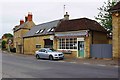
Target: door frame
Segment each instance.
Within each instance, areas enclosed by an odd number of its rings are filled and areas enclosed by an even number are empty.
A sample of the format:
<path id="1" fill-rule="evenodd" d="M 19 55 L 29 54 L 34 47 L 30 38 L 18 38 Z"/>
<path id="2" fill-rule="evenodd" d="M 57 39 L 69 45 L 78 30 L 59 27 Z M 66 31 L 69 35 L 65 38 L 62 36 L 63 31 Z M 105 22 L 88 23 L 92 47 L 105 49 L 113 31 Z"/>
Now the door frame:
<path id="1" fill-rule="evenodd" d="M 85 56 L 85 42 L 84 37 L 80 37 L 82 38 L 77 38 L 77 58 L 84 58 Z M 78 42 L 80 41 L 84 41 L 84 57 L 80 57 L 79 55 L 78 46 Z"/>

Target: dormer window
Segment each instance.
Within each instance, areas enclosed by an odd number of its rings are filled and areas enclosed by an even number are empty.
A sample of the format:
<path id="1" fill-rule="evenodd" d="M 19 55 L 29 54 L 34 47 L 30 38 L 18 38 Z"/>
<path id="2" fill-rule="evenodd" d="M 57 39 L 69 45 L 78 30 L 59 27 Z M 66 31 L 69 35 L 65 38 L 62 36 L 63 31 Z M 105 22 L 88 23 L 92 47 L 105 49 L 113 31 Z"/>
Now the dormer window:
<path id="1" fill-rule="evenodd" d="M 46 31 L 49 32 L 54 32 L 54 28 L 50 28 Z"/>
<path id="2" fill-rule="evenodd" d="M 50 28 L 46 31 L 49 32 L 51 31 L 51 28 Z"/>
<path id="3" fill-rule="evenodd" d="M 41 33 L 43 33 L 45 29 L 39 29 L 41 30 L 37 30 L 36 33 L 36 34 Z"/>
<path id="4" fill-rule="evenodd" d="M 41 30 L 38 30 L 34 33 L 38 34 L 40 31 Z"/>
<path id="5" fill-rule="evenodd" d="M 52 33 L 54 30 L 54 28 L 52 28 L 51 31 Z"/>
<path id="6" fill-rule="evenodd" d="M 41 28 L 40 33 L 43 33 L 45 29 L 42 29 Z"/>

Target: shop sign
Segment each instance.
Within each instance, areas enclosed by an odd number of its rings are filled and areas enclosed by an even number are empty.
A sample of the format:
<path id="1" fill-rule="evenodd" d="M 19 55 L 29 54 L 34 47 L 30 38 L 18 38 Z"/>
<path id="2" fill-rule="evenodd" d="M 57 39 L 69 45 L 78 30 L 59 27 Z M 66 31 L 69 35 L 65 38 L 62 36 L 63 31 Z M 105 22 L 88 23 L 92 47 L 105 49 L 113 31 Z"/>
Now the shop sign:
<path id="1" fill-rule="evenodd" d="M 54 35 L 58 37 L 63 36 L 83 36 L 87 34 L 87 31 L 81 31 L 77 32 L 69 32 L 61 33 L 57 33 Z"/>

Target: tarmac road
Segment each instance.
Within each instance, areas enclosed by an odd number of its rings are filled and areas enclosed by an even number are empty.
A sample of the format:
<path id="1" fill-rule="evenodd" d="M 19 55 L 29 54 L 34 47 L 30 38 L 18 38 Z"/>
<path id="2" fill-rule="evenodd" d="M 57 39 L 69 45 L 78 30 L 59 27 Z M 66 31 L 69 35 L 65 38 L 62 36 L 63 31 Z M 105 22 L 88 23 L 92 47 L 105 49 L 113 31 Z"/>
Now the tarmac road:
<path id="1" fill-rule="evenodd" d="M 38 60 L 35 58 L 31 56 L 24 56 L 13 54 L 8 54 L 2 53 L 2 77 L 5 78 L 117 78 L 118 76 L 118 69 L 117 67 L 105 66 L 88 65 L 86 64 L 77 64 L 68 62 L 56 61 L 42 60 Z"/>

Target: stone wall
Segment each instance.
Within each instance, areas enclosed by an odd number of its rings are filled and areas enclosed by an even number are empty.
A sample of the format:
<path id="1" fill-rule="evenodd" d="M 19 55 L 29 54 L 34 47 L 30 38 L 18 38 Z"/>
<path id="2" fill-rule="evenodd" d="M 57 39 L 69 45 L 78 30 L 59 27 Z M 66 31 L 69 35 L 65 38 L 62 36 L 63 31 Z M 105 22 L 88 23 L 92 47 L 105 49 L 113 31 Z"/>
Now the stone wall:
<path id="1" fill-rule="evenodd" d="M 44 35 L 46 36 L 42 36 L 34 37 L 24 38 L 24 54 L 35 54 L 35 51 L 39 50 L 40 48 L 36 48 L 36 44 L 42 45 L 41 46 L 41 48 L 45 48 L 44 47 L 44 39 L 49 39 L 51 35 Z M 56 45 L 56 42 L 53 41 L 53 46 Z M 55 48 L 55 47 L 54 46 L 54 48 Z"/>
<path id="2" fill-rule="evenodd" d="M 107 33 L 101 32 L 93 31 L 93 44 L 109 44 L 109 40 L 107 38 Z M 92 35 L 92 34 L 91 33 L 91 35 Z"/>
<path id="3" fill-rule="evenodd" d="M 27 28 L 26 29 L 22 29 L 22 28 L 14 32 L 14 46 L 16 49 L 16 53 L 23 53 L 23 35 L 24 37 L 29 30 L 30 28 L 31 30 L 31 27 L 35 26 L 34 22 L 32 21 L 30 21 L 26 23 L 23 28 Z M 21 44 L 21 48 L 20 50 L 20 46 Z"/>
<path id="4" fill-rule="evenodd" d="M 113 31 L 113 40 L 112 38 L 113 42 L 112 40 L 113 46 L 113 58 L 120 58 L 120 17 L 120 11 L 119 13 L 118 12 L 115 13 L 113 13 L 112 16 L 112 23 L 113 29 L 112 27 Z M 116 15 L 116 13 L 118 13 L 119 14 L 119 15 Z M 118 55 L 119 55 L 119 56 L 118 57 Z"/>

